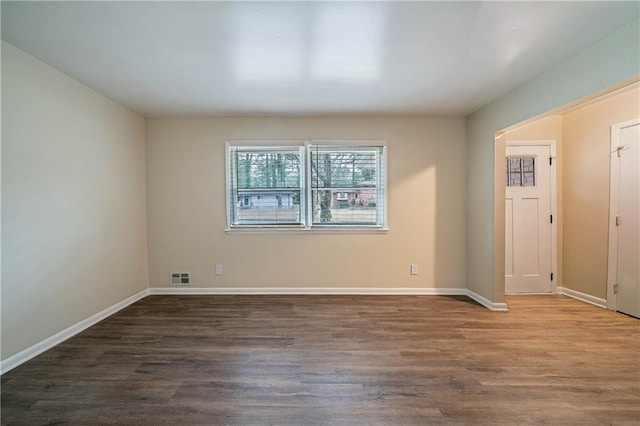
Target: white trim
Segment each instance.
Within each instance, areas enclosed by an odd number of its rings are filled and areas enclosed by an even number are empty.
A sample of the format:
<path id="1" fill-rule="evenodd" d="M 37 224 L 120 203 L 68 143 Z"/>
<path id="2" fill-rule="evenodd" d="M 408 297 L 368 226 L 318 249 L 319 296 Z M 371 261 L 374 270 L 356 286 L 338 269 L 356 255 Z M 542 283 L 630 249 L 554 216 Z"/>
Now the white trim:
<path id="1" fill-rule="evenodd" d="M 558 186 L 557 173 L 557 148 L 556 141 L 552 140 L 550 145 L 551 167 L 550 173 L 551 183 L 551 213 L 554 219 L 551 225 L 551 273 L 553 273 L 553 278 L 551 288 L 552 292 L 557 292 L 559 276 L 558 265 L 558 242 L 557 229 L 560 218 L 557 208 L 557 190 Z"/>
<path id="2" fill-rule="evenodd" d="M 230 164 L 231 159 L 230 152 L 231 143 L 227 141 L 225 144 L 225 201 L 224 203 L 226 211 L 226 228 L 230 230 L 231 222 L 231 208 L 230 204 L 231 200 L 231 191 L 230 168 Z"/>
<path id="3" fill-rule="evenodd" d="M 555 140 L 514 140 L 512 141 L 506 141 L 505 144 L 507 146 L 550 146 L 556 142 Z M 506 132 L 507 135 L 510 132 Z"/>
<path id="4" fill-rule="evenodd" d="M 506 303 L 498 303 L 492 302 L 488 299 L 466 288 L 466 295 L 470 298 L 492 311 L 501 312 L 508 312 L 508 308 Z"/>
<path id="5" fill-rule="evenodd" d="M 121 310 L 149 295 L 150 293 L 149 289 L 145 289 L 111 306 L 57 333 L 34 345 L 15 354 L 0 362 L 0 372 L 3 374 L 59 344 Z"/>
<path id="6" fill-rule="evenodd" d="M 354 287 L 321 287 L 309 288 L 287 287 L 249 287 L 217 288 L 213 287 L 199 288 L 180 288 L 156 287 L 150 289 L 150 295 L 270 295 L 464 295 L 493 311 L 502 312 L 508 312 L 507 303 L 495 303 L 466 288 L 376 288 Z"/>
<path id="7" fill-rule="evenodd" d="M 464 288 L 377 288 L 355 287 L 238 287 L 209 287 L 193 288 L 185 287 L 181 288 L 155 287 L 150 289 L 150 295 L 183 295 L 187 294 L 196 295 L 468 295 L 468 290 Z"/>
<path id="8" fill-rule="evenodd" d="M 385 140 L 385 143 L 382 149 L 382 160 L 383 162 L 382 167 L 384 172 L 382 177 L 381 175 L 378 176 L 379 182 L 376 189 L 377 191 L 377 197 L 382 198 L 384 201 L 382 207 L 380 207 L 380 203 L 377 204 L 377 208 L 381 210 L 378 212 L 382 215 L 382 219 L 383 229 L 386 231 L 388 228 L 388 213 L 389 197 L 388 174 L 389 176 L 388 167 L 388 148 Z"/>
<path id="9" fill-rule="evenodd" d="M 266 140 L 246 141 L 225 141 L 225 186 L 226 226 L 225 230 L 226 234 L 241 233 L 333 233 L 337 234 L 368 233 L 385 233 L 388 229 L 388 156 L 386 140 L 326 140 L 313 139 L 301 141 L 270 141 Z M 232 224 L 232 209 L 236 209 L 236 202 L 232 183 L 235 178 L 231 175 L 233 158 L 231 153 L 235 150 L 291 150 L 296 148 L 299 150 L 301 182 L 295 190 L 300 192 L 300 209 L 305 211 L 300 217 L 300 223 L 291 224 L 260 225 Z M 361 151 L 368 150 L 376 153 L 377 183 L 375 188 L 378 198 L 376 203 L 377 223 L 373 225 L 329 225 L 313 224 L 312 175 L 311 170 L 312 152 L 314 147 L 348 149 Z M 328 231 L 320 231 L 315 228 L 328 228 Z"/>
<path id="10" fill-rule="evenodd" d="M 557 229 L 559 218 L 557 211 L 557 145 L 555 140 L 517 140 L 513 141 L 506 141 L 505 146 L 505 151 L 508 146 L 549 146 L 550 155 L 552 159 L 550 173 L 550 213 L 554 219 L 551 225 L 551 234 L 550 239 L 551 247 L 551 263 L 550 265 L 554 278 L 551 284 L 551 293 L 556 293 L 558 288 L 558 267 L 557 263 L 558 251 Z"/>
<path id="11" fill-rule="evenodd" d="M 279 227 L 256 226 L 252 227 L 234 227 L 225 229 L 225 233 L 230 234 L 324 234 L 341 235 L 364 234 L 385 234 L 390 230 L 386 227 L 378 226 L 363 227 L 365 226 L 351 226 L 347 225 L 342 227 L 334 226 L 317 226 L 313 228 L 297 227 L 296 228 L 283 226 Z"/>
<path id="12" fill-rule="evenodd" d="M 610 135 L 610 192 L 609 215 L 609 230 L 608 261 L 607 284 L 607 300 L 605 303 L 607 308 L 613 310 L 617 310 L 617 304 L 616 295 L 614 291 L 614 286 L 617 280 L 618 246 L 618 230 L 616 224 L 616 217 L 619 210 L 620 160 L 618 156 L 614 154 L 620 144 L 621 134 L 622 129 L 640 124 L 640 119 L 636 118 L 625 122 L 615 124 L 611 126 Z"/>
<path id="13" fill-rule="evenodd" d="M 558 294 L 564 295 L 580 301 L 594 305 L 603 308 L 607 309 L 607 300 L 594 296 L 590 295 L 574 290 L 564 287 L 558 287 Z"/>

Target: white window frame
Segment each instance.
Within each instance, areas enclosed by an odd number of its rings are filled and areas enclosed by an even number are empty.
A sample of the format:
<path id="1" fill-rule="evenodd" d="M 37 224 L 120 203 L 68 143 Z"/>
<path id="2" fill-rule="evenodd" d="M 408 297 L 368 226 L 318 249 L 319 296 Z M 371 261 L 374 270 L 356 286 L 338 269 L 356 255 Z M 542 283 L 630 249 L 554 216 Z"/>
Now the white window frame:
<path id="1" fill-rule="evenodd" d="M 388 154 L 386 141 L 376 140 L 308 140 L 304 141 L 260 140 L 235 140 L 226 142 L 225 147 L 226 215 L 227 222 L 225 232 L 230 233 L 281 233 L 286 232 L 301 233 L 383 233 L 388 231 L 387 215 L 388 207 Z M 259 149 L 264 146 L 265 150 L 276 149 L 289 149 L 297 147 L 301 149 L 300 179 L 301 183 L 300 196 L 300 214 L 301 224 L 232 224 L 232 199 L 231 152 L 238 147 Z M 378 220 L 376 224 L 325 224 L 313 223 L 311 152 L 313 146 L 319 146 L 323 148 L 360 149 L 369 147 L 381 152 L 382 157 L 376 161 L 377 166 L 376 181 L 377 200 L 376 207 L 376 216 Z"/>
<path id="2" fill-rule="evenodd" d="M 249 150 L 263 151 L 298 150 L 300 161 L 300 209 L 302 210 L 306 202 L 305 198 L 306 194 L 305 189 L 305 169 L 306 162 L 305 157 L 304 144 L 298 141 L 238 141 L 238 143 L 227 142 L 225 145 L 225 165 L 226 187 L 226 203 L 227 231 L 245 229 L 267 229 L 271 228 L 292 229 L 302 229 L 306 227 L 306 216 L 300 211 L 300 224 L 234 224 L 233 220 L 232 209 L 236 207 L 232 203 L 233 193 L 231 170 L 231 152 L 238 148 Z"/>

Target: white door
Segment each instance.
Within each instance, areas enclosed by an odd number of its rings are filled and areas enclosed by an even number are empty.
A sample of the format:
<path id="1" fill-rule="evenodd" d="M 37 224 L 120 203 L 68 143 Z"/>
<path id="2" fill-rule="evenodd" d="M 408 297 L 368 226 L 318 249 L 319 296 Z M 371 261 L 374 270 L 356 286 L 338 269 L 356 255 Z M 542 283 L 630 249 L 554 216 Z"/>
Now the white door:
<path id="1" fill-rule="evenodd" d="M 637 121 L 619 125 L 616 132 L 612 127 L 612 162 L 611 209 L 610 232 L 615 233 L 612 243 L 614 252 L 610 252 L 610 268 L 615 269 L 614 278 L 615 310 L 640 318 L 640 145 L 640 126 Z"/>
<path id="2" fill-rule="evenodd" d="M 505 172 L 506 196 L 505 237 L 505 289 L 506 293 L 552 293 L 551 260 L 551 186 L 550 145 L 530 146 L 512 146 L 506 145 Z"/>

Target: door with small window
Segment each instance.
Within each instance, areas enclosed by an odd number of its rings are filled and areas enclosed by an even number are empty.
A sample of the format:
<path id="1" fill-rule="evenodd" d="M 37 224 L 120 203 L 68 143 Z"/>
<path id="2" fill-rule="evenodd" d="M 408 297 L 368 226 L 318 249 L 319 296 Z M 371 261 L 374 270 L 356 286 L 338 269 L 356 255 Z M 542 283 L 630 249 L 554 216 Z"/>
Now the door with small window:
<path id="1" fill-rule="evenodd" d="M 533 146 L 507 145 L 505 163 L 506 207 L 505 226 L 505 289 L 506 293 L 552 293 L 551 258 L 551 187 L 550 146 L 546 145 Z"/>

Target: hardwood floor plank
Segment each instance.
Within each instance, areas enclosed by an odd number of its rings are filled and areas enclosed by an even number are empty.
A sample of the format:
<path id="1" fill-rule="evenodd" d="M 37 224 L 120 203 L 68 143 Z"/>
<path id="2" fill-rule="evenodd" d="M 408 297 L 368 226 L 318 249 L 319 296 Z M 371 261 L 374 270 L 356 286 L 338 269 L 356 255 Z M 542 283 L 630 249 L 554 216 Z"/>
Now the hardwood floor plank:
<path id="1" fill-rule="evenodd" d="M 386 424 L 401 425 L 446 424 L 640 424 L 640 321 L 560 296 L 509 296 L 509 313 L 491 312 L 463 296 L 281 296 L 149 296 L 2 376 L 0 395 L 2 425 L 74 424 L 213 425 L 289 424 L 294 425 Z"/>

